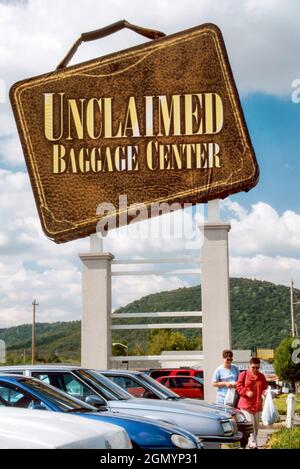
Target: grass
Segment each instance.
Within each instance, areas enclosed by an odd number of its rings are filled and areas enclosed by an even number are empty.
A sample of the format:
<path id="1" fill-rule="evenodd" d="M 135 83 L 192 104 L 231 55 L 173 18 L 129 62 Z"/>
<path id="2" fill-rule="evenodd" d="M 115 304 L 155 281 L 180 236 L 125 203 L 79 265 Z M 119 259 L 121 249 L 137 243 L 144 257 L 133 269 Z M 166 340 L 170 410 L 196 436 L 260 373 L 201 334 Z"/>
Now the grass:
<path id="1" fill-rule="evenodd" d="M 296 428 L 288 429 L 284 428 L 272 434 L 270 439 L 268 443 L 268 449 L 300 449 L 300 428 L 298 427 Z"/>
<path id="2" fill-rule="evenodd" d="M 280 415 L 286 415 L 287 410 L 287 406 L 286 402 L 287 394 L 283 394 L 278 397 L 273 400 L 275 401 L 273 401 Z M 300 415 L 300 402 L 297 402 L 296 403 L 295 408 L 295 412 Z M 296 400 L 300 401 L 300 396 L 299 392 L 296 396 Z"/>

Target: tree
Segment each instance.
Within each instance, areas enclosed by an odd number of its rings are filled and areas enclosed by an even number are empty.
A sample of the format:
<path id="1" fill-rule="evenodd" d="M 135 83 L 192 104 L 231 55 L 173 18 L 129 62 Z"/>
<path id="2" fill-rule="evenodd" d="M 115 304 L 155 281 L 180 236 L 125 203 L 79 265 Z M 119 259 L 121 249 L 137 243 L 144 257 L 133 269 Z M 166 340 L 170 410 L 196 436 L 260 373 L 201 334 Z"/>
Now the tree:
<path id="1" fill-rule="evenodd" d="M 186 341 L 186 337 L 182 333 L 178 332 L 174 332 L 168 329 L 156 331 L 151 334 L 150 340 L 148 348 L 148 353 L 156 355 L 160 354 L 162 351 L 181 350 L 185 350 Z"/>
<path id="2" fill-rule="evenodd" d="M 295 363 L 292 358 L 293 353 L 295 349 L 292 346 L 292 344 L 295 339 L 290 337 L 283 339 L 278 347 L 275 351 L 274 364 L 275 371 L 280 380 L 291 382 L 294 389 L 295 387 L 295 383 L 300 381 L 300 363 Z"/>

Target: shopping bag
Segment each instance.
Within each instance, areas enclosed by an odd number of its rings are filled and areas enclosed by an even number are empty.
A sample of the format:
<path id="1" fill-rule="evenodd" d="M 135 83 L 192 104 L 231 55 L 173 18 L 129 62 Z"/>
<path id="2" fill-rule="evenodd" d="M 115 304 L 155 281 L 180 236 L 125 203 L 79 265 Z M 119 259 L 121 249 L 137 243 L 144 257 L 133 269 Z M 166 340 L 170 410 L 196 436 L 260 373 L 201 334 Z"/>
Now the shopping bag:
<path id="1" fill-rule="evenodd" d="M 235 388 L 228 388 L 227 392 L 225 397 L 224 404 L 225 405 L 233 407 L 236 407 L 239 399 L 239 396 Z"/>
<path id="2" fill-rule="evenodd" d="M 267 390 L 263 407 L 262 416 L 262 421 L 265 426 L 270 425 L 271 425 L 277 421 L 279 416 L 278 411 L 275 406 L 272 397 L 271 387 L 269 386 Z"/>

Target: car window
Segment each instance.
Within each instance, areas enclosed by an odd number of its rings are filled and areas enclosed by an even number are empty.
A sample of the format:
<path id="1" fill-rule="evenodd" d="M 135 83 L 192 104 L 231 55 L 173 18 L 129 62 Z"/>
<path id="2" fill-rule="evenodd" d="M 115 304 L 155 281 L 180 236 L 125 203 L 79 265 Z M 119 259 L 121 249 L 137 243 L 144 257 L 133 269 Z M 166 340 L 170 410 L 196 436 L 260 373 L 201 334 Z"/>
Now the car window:
<path id="1" fill-rule="evenodd" d="M 59 382 L 61 382 L 60 389 L 62 389 L 70 395 L 79 399 L 84 400 L 89 396 L 95 395 L 95 392 L 82 382 L 73 375 L 69 373 L 62 373 L 58 377 Z"/>
<path id="2" fill-rule="evenodd" d="M 39 379 L 47 384 L 51 384 L 50 381 L 49 375 L 48 374 L 38 373 L 32 373 L 32 376 L 37 377 L 35 378 Z"/>
<path id="3" fill-rule="evenodd" d="M 77 378 L 72 374 L 68 372 L 44 372 L 42 373 L 36 372 L 31 375 L 37 378 L 44 382 L 53 386 L 65 392 L 71 396 L 79 399 L 84 401 L 88 396 L 96 394 L 89 387 Z"/>
<path id="4" fill-rule="evenodd" d="M 150 376 L 155 379 L 156 379 L 162 376 L 170 374 L 168 370 L 157 370 L 155 371 L 151 371 Z"/>
<path id="5" fill-rule="evenodd" d="M 92 387 L 97 389 L 97 392 L 107 400 L 127 400 L 133 397 L 123 388 L 117 385 L 107 377 L 98 372 L 92 370 L 88 370 L 80 369 L 76 370 L 76 374 L 86 382 L 88 382 Z"/>
<path id="6" fill-rule="evenodd" d="M 88 411 L 95 410 L 93 407 L 79 400 L 66 394 L 55 388 L 35 379 L 28 378 L 24 378 L 24 383 L 26 387 L 38 393 L 44 399 L 55 405 L 57 407 L 62 411 L 66 411 L 80 409 L 84 408 Z"/>
<path id="7" fill-rule="evenodd" d="M 167 384 L 168 384 L 168 378 L 166 377 L 161 377 L 159 382 L 164 385 Z"/>
<path id="8" fill-rule="evenodd" d="M 109 376 L 112 381 L 123 388 L 133 396 L 136 397 L 145 397 L 145 394 L 147 394 L 148 390 L 146 387 L 139 383 L 138 383 L 133 379 L 127 376 Z"/>
<path id="9" fill-rule="evenodd" d="M 40 401 L 34 398 L 25 392 L 22 392 L 18 389 L 14 389 L 10 386 L 6 386 L 2 384 L 0 387 L 0 404 L 5 406 L 12 407 L 31 408 L 35 404 L 41 403 Z"/>

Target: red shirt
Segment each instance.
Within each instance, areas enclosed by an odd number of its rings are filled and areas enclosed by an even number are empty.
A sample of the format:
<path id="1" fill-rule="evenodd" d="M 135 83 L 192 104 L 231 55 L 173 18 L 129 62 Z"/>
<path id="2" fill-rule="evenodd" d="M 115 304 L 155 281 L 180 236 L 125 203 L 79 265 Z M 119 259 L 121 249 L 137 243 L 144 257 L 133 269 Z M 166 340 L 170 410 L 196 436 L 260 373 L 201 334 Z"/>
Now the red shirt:
<path id="1" fill-rule="evenodd" d="M 268 385 L 265 376 L 259 372 L 255 376 L 249 369 L 248 371 L 240 373 L 236 387 L 237 392 L 240 396 L 238 407 L 252 413 L 260 412 L 262 409 L 262 393 L 267 389 Z M 247 391 L 253 391 L 253 396 L 250 398 L 246 395 Z"/>

